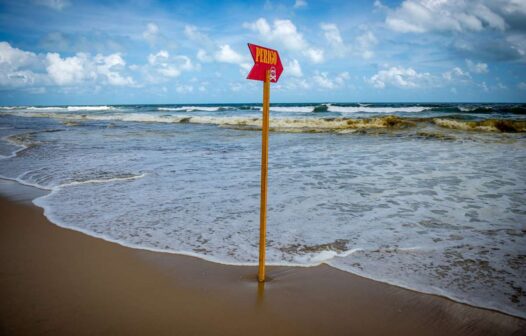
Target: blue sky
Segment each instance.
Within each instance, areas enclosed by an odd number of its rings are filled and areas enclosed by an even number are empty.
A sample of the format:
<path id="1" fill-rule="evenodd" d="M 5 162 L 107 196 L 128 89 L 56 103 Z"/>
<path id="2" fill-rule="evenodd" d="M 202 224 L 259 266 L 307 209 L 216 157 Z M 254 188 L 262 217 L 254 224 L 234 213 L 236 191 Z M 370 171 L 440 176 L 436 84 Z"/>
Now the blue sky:
<path id="1" fill-rule="evenodd" d="M 272 85 L 271 102 L 449 102 L 526 102 L 526 0 L 467 0 L 333 1 L 294 0 L 282 1 L 129 1 L 20 0 L 0 2 L 0 105 L 183 103 L 259 102 L 261 98 L 261 83 L 245 79 L 252 64 L 247 42 L 264 45 L 278 50 L 285 67 L 280 82 Z"/>

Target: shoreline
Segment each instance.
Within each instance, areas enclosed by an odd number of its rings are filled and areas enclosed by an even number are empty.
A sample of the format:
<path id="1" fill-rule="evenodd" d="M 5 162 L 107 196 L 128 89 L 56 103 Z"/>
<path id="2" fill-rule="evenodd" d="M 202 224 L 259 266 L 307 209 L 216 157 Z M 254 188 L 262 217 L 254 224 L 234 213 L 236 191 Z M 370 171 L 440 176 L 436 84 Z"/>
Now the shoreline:
<path id="1" fill-rule="evenodd" d="M 247 263 L 229 263 L 218 260 L 217 259 L 196 253 L 183 251 L 176 251 L 157 249 L 134 245 L 119 241 L 106 236 L 82 229 L 62 224 L 58 220 L 54 220 L 47 214 L 44 206 L 35 201 L 39 198 L 47 196 L 56 190 L 43 188 L 17 179 L 13 179 L 0 176 L 0 198 L 3 191 L 7 198 L 10 198 L 9 193 L 19 193 L 22 189 L 22 201 L 30 205 L 41 209 L 44 217 L 48 221 L 53 225 L 66 230 L 70 230 L 123 247 L 141 251 L 181 256 L 191 258 L 195 258 L 201 261 L 222 265 L 228 267 L 258 267 L 257 261 L 251 264 Z M 516 314 L 488 306 L 477 305 L 467 301 L 453 297 L 445 293 L 438 291 L 427 291 L 424 289 L 416 289 L 406 285 L 374 278 L 366 275 L 342 269 L 332 265 L 325 260 L 316 264 L 278 264 L 266 263 L 267 267 L 281 267 L 304 268 L 318 267 L 322 265 L 368 280 L 411 291 L 420 294 L 430 295 L 445 299 L 457 303 L 466 305 L 477 309 L 481 309 L 503 314 L 515 318 L 526 320 L 518 312 Z M 4 188 L 11 183 L 10 192 L 5 193 Z M 137 177 L 131 177 L 132 179 Z"/>
<path id="2" fill-rule="evenodd" d="M 0 208 L 2 214 L 0 256 L 3 267 L 0 283 L 1 294 L 6 303 L 0 308 L 1 316 L 0 331 L 10 334 L 29 334 L 48 332 L 56 334 L 145 333 L 170 334 L 279 334 L 288 335 L 303 334 L 389 334 L 440 335 L 446 333 L 455 335 L 472 334 L 519 334 L 526 329 L 526 320 L 495 311 L 477 308 L 434 295 L 420 293 L 357 276 L 326 265 L 310 267 L 269 266 L 268 271 L 270 279 L 264 286 L 258 286 L 256 279 L 257 269 L 253 266 L 229 266 L 217 264 L 193 257 L 133 249 L 57 226 L 44 217 L 43 210 L 30 203 L 37 192 L 44 196 L 46 192 L 8 181 L 1 184 Z"/>
<path id="3" fill-rule="evenodd" d="M 54 189 L 47 189 L 16 179 L 10 179 L 0 175 L 0 197 L 2 197 L 2 193 L 6 194 L 8 199 L 10 193 L 21 193 L 22 202 L 25 202 L 42 210 L 43 217 L 53 225 L 66 230 L 70 230 L 126 248 L 148 252 L 174 255 L 198 259 L 202 261 L 222 265 L 228 267 L 258 267 L 257 261 L 251 264 L 247 263 L 231 263 L 223 262 L 214 258 L 191 252 L 162 250 L 129 244 L 107 237 L 107 236 L 82 229 L 62 224 L 58 220 L 54 220 L 47 214 L 44 206 L 34 202 L 38 199 L 49 195 L 55 191 Z M 315 264 L 282 264 L 278 265 L 270 263 L 266 263 L 267 267 L 281 267 L 304 268 L 318 267 L 323 265 L 339 271 L 372 281 L 414 292 L 418 294 L 430 295 L 445 299 L 457 303 L 466 305 L 477 309 L 481 309 L 503 314 L 515 318 L 526 320 L 526 318 L 516 314 L 488 306 L 481 306 L 459 299 L 450 296 L 444 293 L 415 289 L 409 286 L 374 278 L 366 275 L 348 271 L 332 265 L 326 261 Z M 5 193 L 5 187 L 11 183 L 10 192 Z M 133 179 L 137 177 L 130 177 Z"/>

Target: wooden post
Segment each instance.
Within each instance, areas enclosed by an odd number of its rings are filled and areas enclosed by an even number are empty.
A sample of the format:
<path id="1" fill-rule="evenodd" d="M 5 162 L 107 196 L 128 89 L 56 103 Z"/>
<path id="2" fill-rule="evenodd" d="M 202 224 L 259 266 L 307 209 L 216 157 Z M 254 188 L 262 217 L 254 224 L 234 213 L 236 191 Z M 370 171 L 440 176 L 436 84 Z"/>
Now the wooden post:
<path id="1" fill-rule="evenodd" d="M 268 161 L 268 145 L 269 123 L 269 111 L 270 89 L 270 70 L 267 69 L 263 88 L 262 133 L 262 146 L 261 169 L 261 188 L 260 211 L 260 239 L 259 258 L 258 281 L 263 283 L 265 280 L 265 263 L 266 241 L 266 216 L 267 194 Z"/>

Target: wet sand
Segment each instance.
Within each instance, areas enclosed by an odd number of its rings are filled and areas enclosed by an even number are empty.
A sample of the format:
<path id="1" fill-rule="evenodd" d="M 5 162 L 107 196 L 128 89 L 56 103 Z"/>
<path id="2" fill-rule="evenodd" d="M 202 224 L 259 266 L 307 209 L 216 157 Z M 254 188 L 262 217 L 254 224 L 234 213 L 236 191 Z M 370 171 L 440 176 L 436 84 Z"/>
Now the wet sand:
<path id="1" fill-rule="evenodd" d="M 271 279 L 263 286 L 257 286 L 255 267 L 235 267 L 211 263 L 197 258 L 131 249 L 56 226 L 44 218 L 42 210 L 29 201 L 43 192 L 3 180 L 0 184 L 0 298 L 0 334 L 5 335 L 225 335 L 526 335 L 526 321 L 497 312 L 472 307 L 437 296 L 419 293 L 356 276 L 324 265 L 310 268 L 270 267 L 267 272 Z"/>

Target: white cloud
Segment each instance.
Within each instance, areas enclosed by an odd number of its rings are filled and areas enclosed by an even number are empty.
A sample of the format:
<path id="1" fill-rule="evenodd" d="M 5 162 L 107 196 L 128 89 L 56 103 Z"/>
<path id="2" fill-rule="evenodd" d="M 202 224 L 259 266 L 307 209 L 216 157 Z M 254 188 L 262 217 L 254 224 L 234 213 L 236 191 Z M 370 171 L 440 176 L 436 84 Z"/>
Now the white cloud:
<path id="1" fill-rule="evenodd" d="M 288 48 L 292 50 L 297 50 L 308 47 L 304 39 L 302 34 L 298 32 L 296 26 L 289 20 L 274 20 L 272 29 L 266 20 L 267 19 L 261 18 L 251 24 L 244 24 L 245 27 L 257 32 L 264 38 L 270 41 L 279 41 Z"/>
<path id="2" fill-rule="evenodd" d="M 465 60 L 469 70 L 472 72 L 479 74 L 486 73 L 488 73 L 488 65 L 485 63 L 475 63 L 472 61 L 468 59 Z"/>
<path id="3" fill-rule="evenodd" d="M 346 44 L 343 39 L 340 31 L 337 25 L 332 23 L 322 23 L 320 26 L 323 32 L 324 37 L 330 46 L 330 53 L 331 53 L 338 57 L 342 57 L 348 55 L 358 56 L 364 59 L 371 59 L 374 55 L 374 47 L 378 44 L 378 40 L 373 32 L 368 30 L 364 31 L 362 34 L 357 36 L 351 46 Z"/>
<path id="4" fill-rule="evenodd" d="M 253 65 L 254 64 L 248 63 L 241 63 L 240 65 L 241 69 L 245 71 L 246 72 L 242 72 L 243 76 L 244 75 L 249 72 L 248 71 L 252 69 Z"/>
<path id="5" fill-rule="evenodd" d="M 517 84 L 517 88 L 521 90 L 526 90 L 526 82 L 520 82 Z"/>
<path id="6" fill-rule="evenodd" d="M 149 65 L 159 74 L 164 77 L 174 78 L 180 76 L 182 72 L 187 71 L 191 71 L 198 70 L 199 66 L 193 64 L 192 60 L 188 57 L 184 55 L 180 55 L 170 56 L 169 52 L 165 50 L 161 50 L 157 53 L 148 55 L 148 61 Z M 150 77 L 150 81 L 155 81 L 155 77 Z"/>
<path id="7" fill-rule="evenodd" d="M 385 88 L 386 86 L 390 86 L 402 88 L 417 88 L 429 84 L 432 80 L 432 76 L 428 73 L 419 73 L 412 68 L 396 67 L 390 67 L 389 69 L 381 70 L 376 74 L 371 77 L 368 81 L 376 88 Z"/>
<path id="8" fill-rule="evenodd" d="M 312 62 L 317 63 L 323 62 L 324 58 L 324 54 L 323 50 L 311 47 L 304 38 L 303 36 L 297 29 L 291 20 L 282 20 L 278 19 L 273 21 L 273 27 L 270 26 L 266 19 L 260 18 L 253 23 L 244 23 L 243 26 L 244 27 L 258 33 L 263 40 L 279 43 L 286 49 L 294 51 L 300 51 L 312 61 Z"/>
<path id="9" fill-rule="evenodd" d="M 340 33 L 340 31 L 336 24 L 330 23 L 322 23 L 320 26 L 323 32 L 325 38 L 331 47 L 331 50 L 335 52 L 335 54 L 339 56 L 343 56 L 346 52 L 348 48 L 344 43 Z"/>
<path id="10" fill-rule="evenodd" d="M 38 5 L 44 6 L 52 9 L 60 11 L 65 8 L 67 7 L 71 4 L 69 0 L 35 0 L 34 3 Z"/>
<path id="11" fill-rule="evenodd" d="M 124 76 L 118 71 L 124 69 L 126 63 L 118 52 L 107 56 L 104 56 L 100 54 L 96 55 L 94 59 L 96 67 L 97 73 L 105 77 L 108 84 L 116 86 L 131 86 L 135 84 L 134 80 L 129 76 Z"/>
<path id="12" fill-rule="evenodd" d="M 0 86 L 10 88 L 25 87 L 29 93 L 42 92 L 45 86 L 66 86 L 70 87 L 82 85 L 93 85 L 132 86 L 136 85 L 133 78 L 124 74 L 126 63 L 119 53 L 106 55 L 98 54 L 93 57 L 86 53 L 78 53 L 74 56 L 64 57 L 57 53 L 37 54 L 14 48 L 7 42 L 0 42 Z"/>
<path id="13" fill-rule="evenodd" d="M 154 23 L 148 23 L 146 29 L 142 34 L 143 39 L 153 45 L 157 41 L 159 34 L 159 27 Z"/>
<path id="14" fill-rule="evenodd" d="M 208 36 L 200 31 L 199 30 L 196 26 L 190 25 L 185 25 L 184 29 L 184 33 L 187 38 L 192 41 L 202 44 L 210 44 L 211 42 Z"/>
<path id="15" fill-rule="evenodd" d="M 307 6 L 307 2 L 304 0 L 296 0 L 294 6 L 292 7 L 297 8 L 302 8 Z"/>
<path id="16" fill-rule="evenodd" d="M 20 49 L 12 47 L 8 42 L 0 42 L 0 87 L 14 88 L 15 87 L 26 87 L 45 81 L 45 75 L 34 72 L 41 65 L 41 61 L 35 53 L 24 51 Z"/>
<path id="17" fill-rule="evenodd" d="M 17 69 L 23 66 L 29 65 L 37 61 L 37 55 L 31 52 L 24 51 L 20 49 L 12 47 L 9 43 L 5 42 L 0 42 L 0 65 L 2 68 L 2 70 L 7 69 Z"/>
<path id="18" fill-rule="evenodd" d="M 471 77 L 469 73 L 464 71 L 460 68 L 458 67 L 454 67 L 454 68 L 450 70 L 443 73 L 442 76 L 445 79 L 449 81 L 461 79 L 460 80 L 470 79 Z"/>
<path id="19" fill-rule="evenodd" d="M 324 52 L 322 49 L 310 48 L 305 51 L 305 55 L 314 63 L 322 63 L 324 60 Z"/>
<path id="20" fill-rule="evenodd" d="M 286 70 L 286 74 L 295 77 L 302 77 L 303 75 L 301 67 L 299 62 L 295 59 L 294 59 L 289 62 L 286 62 L 284 67 Z"/>
<path id="21" fill-rule="evenodd" d="M 493 10 L 492 1 L 482 0 L 405 0 L 399 7 L 389 12 L 386 19 L 387 26 L 395 31 L 404 32 L 422 33 L 432 31 L 480 31 L 488 27 L 493 29 L 502 31 L 506 29 L 507 25 L 503 17 Z"/>
<path id="22" fill-rule="evenodd" d="M 239 64 L 243 63 L 244 59 L 241 55 L 232 49 L 229 44 L 225 44 L 220 46 L 218 51 L 215 53 L 215 57 L 216 61 L 227 63 L 235 64 Z"/>
<path id="23" fill-rule="evenodd" d="M 46 65 L 47 72 L 51 80 L 56 84 L 60 86 L 72 86 L 88 82 L 93 82 L 99 79 L 104 84 L 116 86 L 131 86 L 135 84 L 134 80 L 130 76 L 126 76 L 121 73 L 126 64 L 119 53 L 111 54 L 106 56 L 99 54 L 92 58 L 88 54 L 82 53 L 78 53 L 74 56 L 62 58 L 58 53 L 48 53 L 46 56 L 47 67 Z"/>
<path id="24" fill-rule="evenodd" d="M 79 53 L 75 56 L 63 58 L 57 53 L 47 53 L 46 59 L 48 64 L 47 71 L 51 79 L 58 85 L 71 85 L 78 84 L 88 79 L 96 79 L 96 73 L 89 70 L 89 62 L 88 55 L 84 53 Z"/>
<path id="25" fill-rule="evenodd" d="M 156 54 L 150 54 L 148 57 L 148 63 L 151 65 L 155 65 L 161 61 L 159 60 L 168 59 L 169 57 L 169 53 L 165 50 L 161 50 Z"/>
<path id="26" fill-rule="evenodd" d="M 319 87 L 326 89 L 335 89 L 339 88 L 343 86 L 347 80 L 349 80 L 350 76 L 348 72 L 343 72 L 331 78 L 327 72 L 316 72 L 313 78 L 314 83 Z"/>

